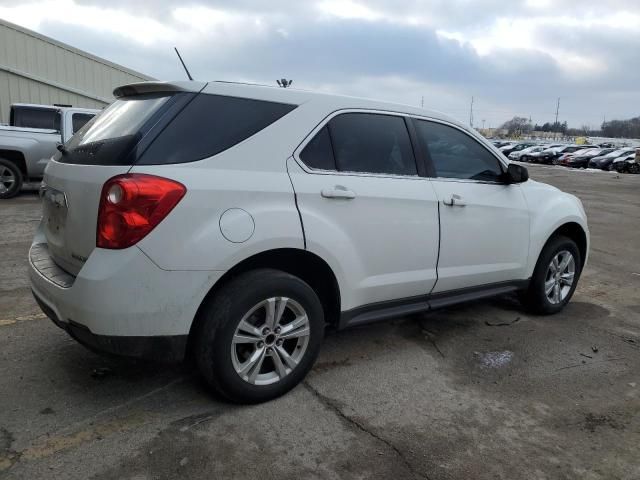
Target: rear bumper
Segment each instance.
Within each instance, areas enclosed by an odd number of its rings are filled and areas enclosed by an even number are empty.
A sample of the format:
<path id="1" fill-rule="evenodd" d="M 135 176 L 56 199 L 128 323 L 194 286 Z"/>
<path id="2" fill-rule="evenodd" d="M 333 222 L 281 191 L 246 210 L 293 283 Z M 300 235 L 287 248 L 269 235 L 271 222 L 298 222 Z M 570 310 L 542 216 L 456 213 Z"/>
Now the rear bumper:
<path id="1" fill-rule="evenodd" d="M 29 274 L 33 293 L 42 309 L 54 322 L 81 343 L 95 350 L 120 355 L 157 360 L 179 360 L 183 356 L 187 338 L 198 308 L 210 289 L 224 272 L 212 271 L 168 271 L 160 269 L 136 246 L 121 250 L 95 249 L 76 277 L 62 279 L 54 264 L 48 265 L 43 250 L 44 239 L 39 230 L 30 251 Z"/>
<path id="2" fill-rule="evenodd" d="M 114 355 L 161 362 L 181 362 L 185 357 L 188 335 L 162 336 L 118 336 L 96 335 L 86 326 L 70 321 L 64 322 L 60 320 L 52 309 L 40 299 L 36 293 L 32 292 L 36 301 L 44 313 L 59 327 L 64 330 L 79 343 L 93 351 Z"/>

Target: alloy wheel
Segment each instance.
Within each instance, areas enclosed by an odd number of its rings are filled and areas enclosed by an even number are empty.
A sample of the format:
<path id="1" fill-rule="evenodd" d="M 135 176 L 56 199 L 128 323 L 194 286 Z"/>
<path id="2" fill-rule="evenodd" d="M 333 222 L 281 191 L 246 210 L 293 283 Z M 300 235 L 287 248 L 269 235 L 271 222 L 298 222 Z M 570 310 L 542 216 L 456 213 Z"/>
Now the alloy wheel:
<path id="1" fill-rule="evenodd" d="M 12 188 L 16 181 L 15 175 L 8 167 L 4 166 L 0 166 L 0 194 L 8 192 Z"/>
<path id="2" fill-rule="evenodd" d="M 272 297 L 258 303 L 247 312 L 240 321 L 233 336 L 231 351 L 232 364 L 237 374 L 245 381 L 254 385 L 268 385 L 280 381 L 294 370 L 305 355 L 310 340 L 310 324 L 307 314 L 302 306 L 292 299 L 284 297 Z"/>
<path id="3" fill-rule="evenodd" d="M 571 290 L 575 277 L 575 260 L 573 254 L 566 250 L 562 250 L 554 256 L 548 267 L 545 279 L 545 293 L 550 303 L 554 304 L 558 304 L 565 300 Z"/>

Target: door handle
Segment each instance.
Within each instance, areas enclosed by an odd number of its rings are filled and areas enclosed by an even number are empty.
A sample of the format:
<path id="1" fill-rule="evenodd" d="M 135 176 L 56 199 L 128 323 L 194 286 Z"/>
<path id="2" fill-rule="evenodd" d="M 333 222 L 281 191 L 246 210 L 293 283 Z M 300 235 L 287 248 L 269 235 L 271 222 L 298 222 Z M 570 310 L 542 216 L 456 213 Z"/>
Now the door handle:
<path id="1" fill-rule="evenodd" d="M 443 203 L 448 206 L 458 206 L 462 207 L 466 205 L 465 201 L 463 199 L 460 195 L 456 194 L 451 194 L 449 197 L 443 200 Z"/>
<path id="2" fill-rule="evenodd" d="M 348 190 L 345 186 L 337 185 L 332 188 L 324 189 L 321 190 L 321 196 L 325 198 L 338 199 L 354 199 L 356 196 L 355 192 Z"/>

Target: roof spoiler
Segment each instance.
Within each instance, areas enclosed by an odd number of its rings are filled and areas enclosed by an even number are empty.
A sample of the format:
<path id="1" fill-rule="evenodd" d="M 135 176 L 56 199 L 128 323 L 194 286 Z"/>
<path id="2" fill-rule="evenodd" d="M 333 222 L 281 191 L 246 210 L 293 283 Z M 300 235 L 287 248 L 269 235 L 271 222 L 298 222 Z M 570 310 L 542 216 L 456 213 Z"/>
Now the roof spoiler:
<path id="1" fill-rule="evenodd" d="M 144 82 L 134 83 L 118 87 L 114 89 L 113 94 L 116 98 L 151 93 L 195 92 L 200 92 L 207 84 L 206 82 L 192 81 L 178 81 L 176 82 Z"/>

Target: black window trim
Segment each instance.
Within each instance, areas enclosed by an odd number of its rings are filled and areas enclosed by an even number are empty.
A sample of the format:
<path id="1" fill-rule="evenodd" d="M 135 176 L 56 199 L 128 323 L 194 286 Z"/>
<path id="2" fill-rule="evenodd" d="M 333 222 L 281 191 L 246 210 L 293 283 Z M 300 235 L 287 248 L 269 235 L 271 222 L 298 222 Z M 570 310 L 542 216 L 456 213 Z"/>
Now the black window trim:
<path id="1" fill-rule="evenodd" d="M 441 177 L 436 174 L 435 167 L 431 158 L 428 146 L 418 137 L 416 131 L 416 142 L 421 146 L 423 156 L 423 160 L 426 164 L 426 168 L 429 173 L 428 177 L 433 180 L 463 183 L 488 184 L 493 185 L 506 185 L 510 183 L 504 181 L 493 181 L 487 180 L 467 179 L 448 177 Z M 464 129 L 455 124 L 443 120 L 425 116 L 407 115 L 414 125 L 415 132 L 415 122 L 421 120 L 441 124 L 455 129 L 466 135 L 476 142 L 496 159 L 504 176 L 509 166 L 497 155 L 481 141 Z"/>
<path id="2" fill-rule="evenodd" d="M 316 125 L 307 135 L 295 149 L 292 156 L 304 171 L 311 174 L 326 175 L 358 176 L 384 178 L 413 179 L 423 179 L 427 177 L 425 164 L 422 155 L 417 154 L 421 151 L 418 145 L 414 130 L 412 133 L 413 124 L 410 128 L 409 115 L 406 113 L 388 110 L 361 108 L 343 108 L 331 112 Z M 400 117 L 404 119 L 406 128 L 407 128 L 417 169 L 417 175 L 405 175 L 384 173 L 352 172 L 336 170 L 329 170 L 317 169 L 309 166 L 301 159 L 300 155 L 308 143 L 334 118 L 339 115 L 348 113 L 366 113 Z M 333 148 L 333 141 L 330 127 L 328 129 Z"/>

